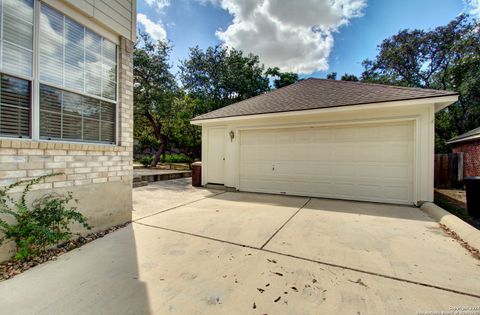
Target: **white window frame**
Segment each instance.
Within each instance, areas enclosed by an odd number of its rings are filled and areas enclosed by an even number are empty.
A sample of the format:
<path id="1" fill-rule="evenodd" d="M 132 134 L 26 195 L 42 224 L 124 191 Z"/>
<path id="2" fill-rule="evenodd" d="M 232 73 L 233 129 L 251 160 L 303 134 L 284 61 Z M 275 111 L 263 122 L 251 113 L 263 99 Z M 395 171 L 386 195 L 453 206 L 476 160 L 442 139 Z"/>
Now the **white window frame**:
<path id="1" fill-rule="evenodd" d="M 1 71 L 0 73 L 26 80 L 31 81 L 31 101 L 30 108 L 31 112 L 30 131 L 30 137 L 26 138 L 8 137 L 0 136 L 0 139 L 4 139 L 24 141 L 36 141 L 53 143 L 82 144 L 106 146 L 118 146 L 120 142 L 119 135 L 119 122 L 120 113 L 119 99 L 120 51 L 120 46 L 114 42 L 116 46 L 116 99 L 112 100 L 100 96 L 96 96 L 72 89 L 61 87 L 57 85 L 49 83 L 44 83 L 40 82 L 40 15 L 41 5 L 48 5 L 39 0 L 34 0 L 33 7 L 34 12 L 33 23 L 33 54 L 32 59 L 33 63 L 32 70 L 32 77 L 28 77 L 23 75 L 13 74 L 7 71 Z M 115 138 L 113 143 L 89 141 L 82 141 L 55 139 L 49 140 L 40 138 L 40 83 L 57 89 L 96 99 L 98 100 L 115 104 L 115 129 L 114 134 Z M 59 10 L 60 13 L 94 32 L 95 31 L 73 17 Z M 106 37 L 96 32 L 100 37 L 104 38 Z"/>

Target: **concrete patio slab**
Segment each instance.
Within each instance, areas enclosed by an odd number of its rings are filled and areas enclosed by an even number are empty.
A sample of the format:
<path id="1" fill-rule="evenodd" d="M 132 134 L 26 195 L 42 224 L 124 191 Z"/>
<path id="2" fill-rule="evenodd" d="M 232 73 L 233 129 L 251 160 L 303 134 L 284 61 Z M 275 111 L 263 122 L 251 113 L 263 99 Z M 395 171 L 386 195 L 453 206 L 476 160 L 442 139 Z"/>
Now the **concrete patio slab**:
<path id="1" fill-rule="evenodd" d="M 200 188 L 191 186 L 191 178 L 183 178 L 174 180 L 164 181 L 151 183 L 147 186 L 136 188 L 133 194 L 133 206 L 132 219 L 134 220 L 157 213 L 164 210 L 181 205 L 204 198 L 212 196 L 223 192 L 218 190 Z"/>
<path id="2" fill-rule="evenodd" d="M 305 204 L 308 198 L 250 193 L 234 193 L 224 193 L 211 198 L 207 198 L 183 207 L 177 208 L 172 211 L 164 212 L 157 215 L 138 220 L 139 223 L 182 231 L 250 246 L 261 247 L 282 225 L 290 217 L 301 207 Z"/>
<path id="3" fill-rule="evenodd" d="M 439 228 L 438 223 L 417 208 L 411 207 L 380 204 L 320 199 L 313 199 L 267 244 L 266 249 L 353 268 L 368 271 L 472 293 L 480 295 L 480 261 L 474 258 L 454 240 Z"/>
<path id="4" fill-rule="evenodd" d="M 224 314 L 417 314 L 424 311 L 446 311 L 455 306 L 470 307 L 478 306 L 480 299 L 423 286 L 323 265 L 267 252 L 145 226 L 134 223 L 127 227 L 62 256 L 58 259 L 30 270 L 12 279 L 0 283 L 0 295 L 2 299 L 2 313 L 9 314 Z"/>

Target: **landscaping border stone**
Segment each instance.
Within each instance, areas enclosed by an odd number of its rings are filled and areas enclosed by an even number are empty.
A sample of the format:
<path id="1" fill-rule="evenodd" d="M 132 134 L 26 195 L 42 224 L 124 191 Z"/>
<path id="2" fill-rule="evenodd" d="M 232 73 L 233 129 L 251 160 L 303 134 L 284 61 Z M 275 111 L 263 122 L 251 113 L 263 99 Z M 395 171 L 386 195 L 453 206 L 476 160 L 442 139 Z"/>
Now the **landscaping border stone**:
<path id="1" fill-rule="evenodd" d="M 478 230 L 474 227 L 459 218 L 433 203 L 429 202 L 425 202 L 420 208 L 428 214 L 440 224 L 445 231 L 445 228 L 454 233 L 456 239 L 474 255 L 474 252 L 478 253 L 480 250 L 480 230 Z M 468 248 L 469 246 L 471 250 Z"/>

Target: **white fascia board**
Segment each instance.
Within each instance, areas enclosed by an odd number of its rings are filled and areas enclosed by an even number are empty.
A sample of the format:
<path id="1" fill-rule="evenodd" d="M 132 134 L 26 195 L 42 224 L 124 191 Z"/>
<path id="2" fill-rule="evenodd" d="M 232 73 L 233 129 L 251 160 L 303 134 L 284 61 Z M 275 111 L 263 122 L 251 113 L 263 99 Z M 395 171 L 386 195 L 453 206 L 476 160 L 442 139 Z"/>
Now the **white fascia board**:
<path id="1" fill-rule="evenodd" d="M 449 144 L 453 144 L 462 142 L 466 142 L 468 141 L 480 139 L 480 134 L 475 134 L 477 135 L 474 135 L 459 139 L 448 141 L 445 143 Z"/>
<path id="2" fill-rule="evenodd" d="M 341 112 L 358 110 L 377 109 L 404 106 L 411 106 L 427 104 L 435 104 L 435 110 L 436 112 L 442 109 L 458 100 L 458 95 L 454 95 L 450 96 L 445 96 L 408 100 L 374 103 L 355 105 L 350 105 L 326 108 L 311 109 L 272 113 L 257 114 L 207 119 L 190 121 L 191 124 L 196 125 L 201 125 L 213 123 L 237 121 L 268 118 L 293 117 L 314 114 Z"/>

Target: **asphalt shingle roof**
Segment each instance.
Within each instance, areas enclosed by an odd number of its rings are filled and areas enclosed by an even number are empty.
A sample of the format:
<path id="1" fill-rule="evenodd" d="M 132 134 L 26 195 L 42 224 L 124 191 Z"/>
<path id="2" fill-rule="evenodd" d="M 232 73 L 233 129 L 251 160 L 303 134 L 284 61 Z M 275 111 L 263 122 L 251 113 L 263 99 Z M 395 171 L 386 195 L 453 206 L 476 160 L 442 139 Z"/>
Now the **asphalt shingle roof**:
<path id="1" fill-rule="evenodd" d="M 457 92 L 439 90 L 412 88 L 366 83 L 309 78 L 288 86 L 242 101 L 196 117 L 192 120 L 201 120 L 240 116 L 305 110 L 374 103 L 435 97 L 457 95 Z"/>
<path id="2" fill-rule="evenodd" d="M 449 140 L 448 143 L 452 143 L 465 141 L 470 139 L 470 138 L 475 136 L 480 135 L 480 127 L 474 129 L 460 135 Z"/>

